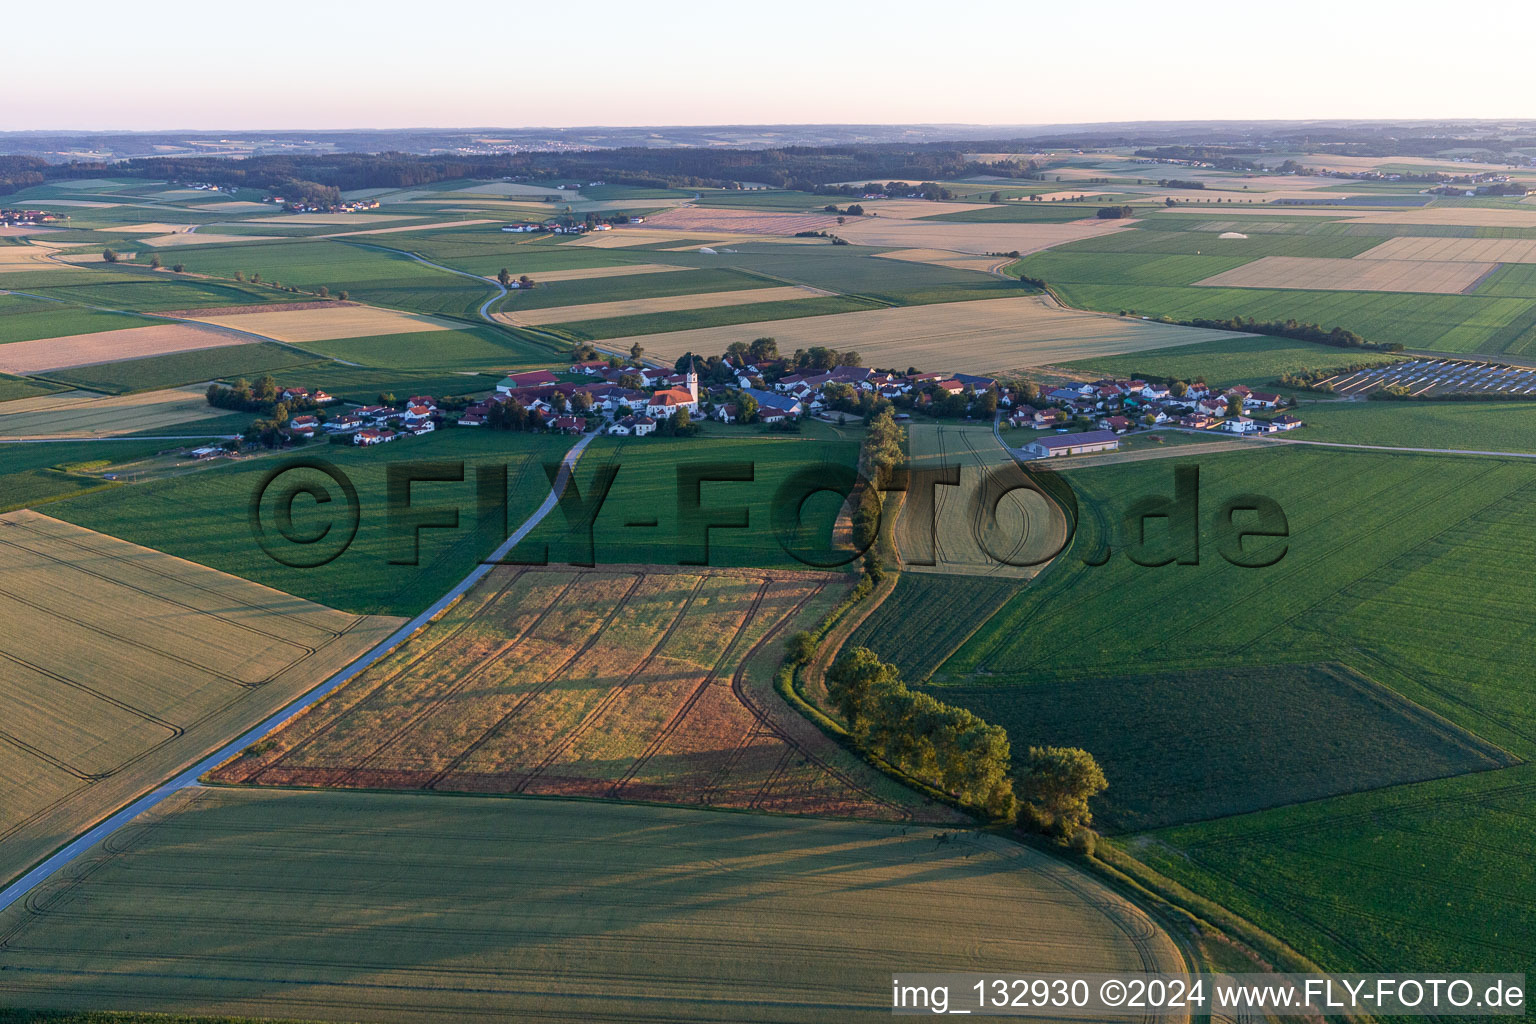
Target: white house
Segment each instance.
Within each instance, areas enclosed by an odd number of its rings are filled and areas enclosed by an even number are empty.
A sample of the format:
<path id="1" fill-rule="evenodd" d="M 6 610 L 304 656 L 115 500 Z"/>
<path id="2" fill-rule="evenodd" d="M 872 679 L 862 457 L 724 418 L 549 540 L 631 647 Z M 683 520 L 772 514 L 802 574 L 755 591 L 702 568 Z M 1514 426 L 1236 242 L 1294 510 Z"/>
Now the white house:
<path id="1" fill-rule="evenodd" d="M 607 433 L 611 435 L 640 437 L 653 433 L 656 425 L 654 420 L 646 416 L 632 416 L 625 416 L 608 427 Z"/>

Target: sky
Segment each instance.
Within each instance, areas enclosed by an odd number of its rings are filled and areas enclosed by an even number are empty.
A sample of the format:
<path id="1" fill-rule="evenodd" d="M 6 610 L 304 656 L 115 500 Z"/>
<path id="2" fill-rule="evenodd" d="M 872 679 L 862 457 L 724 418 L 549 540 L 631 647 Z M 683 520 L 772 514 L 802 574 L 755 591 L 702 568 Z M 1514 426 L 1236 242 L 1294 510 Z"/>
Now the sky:
<path id="1" fill-rule="evenodd" d="M 9 38 L 50 42 L 9 46 L 0 62 L 0 129 L 168 130 L 817 123 L 1037 124 L 1176 119 L 1536 117 L 1525 19 L 1510 0 L 1479 4 L 1475 14 L 1460 18 L 1441 3 L 1368 4 L 1296 0 L 1280 5 L 1190 0 L 1171 5 L 1108 0 L 1090 6 L 977 0 L 961 4 L 776 0 L 772 3 L 705 2 L 427 3 L 269 0 L 260 4 L 139 4 L 113 0 L 71 0 L 66 5 L 16 4 L 6 17 Z"/>

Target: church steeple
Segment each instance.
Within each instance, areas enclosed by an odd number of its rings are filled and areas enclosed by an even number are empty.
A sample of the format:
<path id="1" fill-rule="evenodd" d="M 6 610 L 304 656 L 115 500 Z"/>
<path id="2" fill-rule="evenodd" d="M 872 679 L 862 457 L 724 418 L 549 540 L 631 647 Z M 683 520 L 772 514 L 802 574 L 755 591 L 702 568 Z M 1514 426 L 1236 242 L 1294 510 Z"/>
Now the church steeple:
<path id="1" fill-rule="evenodd" d="M 695 361 L 691 355 L 685 377 L 685 385 L 690 394 L 693 401 L 697 402 L 700 398 L 698 370 Z"/>

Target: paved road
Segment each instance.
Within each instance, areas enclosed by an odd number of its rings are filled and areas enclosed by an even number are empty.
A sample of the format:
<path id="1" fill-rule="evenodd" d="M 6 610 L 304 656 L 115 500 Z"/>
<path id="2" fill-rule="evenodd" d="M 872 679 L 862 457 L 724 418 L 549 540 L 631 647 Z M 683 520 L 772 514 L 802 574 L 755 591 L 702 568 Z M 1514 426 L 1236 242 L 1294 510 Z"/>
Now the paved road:
<path id="1" fill-rule="evenodd" d="M 568 451 L 549 494 L 535 512 L 479 566 L 432 605 L 371 650 L 314 689 L 147 794 L 130 803 L 80 835 L 29 870 L 0 893 L 0 913 L 25 896 L 96 844 L 182 789 L 195 785 L 200 776 L 271 733 L 380 659 L 474 586 L 554 509 L 580 455 L 597 435 L 585 435 Z"/>

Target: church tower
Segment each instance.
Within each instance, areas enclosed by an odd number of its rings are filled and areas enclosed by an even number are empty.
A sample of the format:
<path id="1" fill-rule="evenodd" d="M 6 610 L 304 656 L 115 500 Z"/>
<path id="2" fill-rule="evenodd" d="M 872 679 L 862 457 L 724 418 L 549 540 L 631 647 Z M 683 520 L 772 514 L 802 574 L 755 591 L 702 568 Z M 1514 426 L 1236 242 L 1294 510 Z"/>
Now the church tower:
<path id="1" fill-rule="evenodd" d="M 685 386 L 694 402 L 698 402 L 700 397 L 699 384 L 699 379 L 697 371 L 696 362 L 690 357 L 688 368 L 685 377 Z"/>

